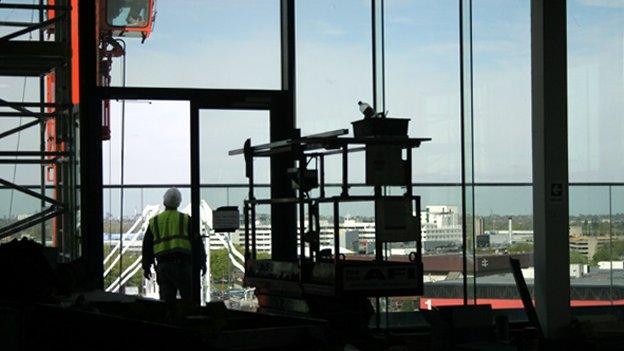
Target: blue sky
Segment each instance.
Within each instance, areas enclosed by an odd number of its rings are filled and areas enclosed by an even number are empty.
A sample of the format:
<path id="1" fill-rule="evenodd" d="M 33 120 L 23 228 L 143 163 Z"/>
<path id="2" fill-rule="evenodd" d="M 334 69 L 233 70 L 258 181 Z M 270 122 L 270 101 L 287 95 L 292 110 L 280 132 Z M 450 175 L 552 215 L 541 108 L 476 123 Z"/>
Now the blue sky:
<path id="1" fill-rule="evenodd" d="M 415 181 L 452 182 L 460 180 L 459 107 L 458 8 L 456 1 L 413 1 L 387 0 L 386 6 L 386 107 L 391 115 L 412 118 L 410 133 L 414 136 L 431 136 L 435 140 L 415 153 Z M 275 65 L 275 56 L 279 52 L 278 1 L 256 1 L 251 11 L 240 1 L 193 2 L 192 15 L 170 3 L 159 5 L 159 18 L 154 35 L 143 45 L 132 43 L 128 66 L 142 64 L 137 74 L 154 66 L 167 67 L 176 75 L 135 75 L 133 84 L 146 85 L 217 87 L 274 89 L 279 86 L 279 67 Z M 530 113 L 530 11 L 528 1 L 479 0 L 474 2 L 473 12 L 475 147 L 475 180 L 485 182 L 529 182 L 531 178 Z M 301 1 L 297 3 L 297 36 L 298 122 L 305 133 L 348 127 L 351 121 L 358 118 L 355 102 L 361 99 L 370 101 L 372 95 L 370 2 L 358 0 L 338 1 Z M 624 108 L 615 101 L 601 101 L 584 95 L 585 90 L 599 91 L 608 86 L 615 88 L 614 94 L 623 93 L 621 45 L 623 13 L 618 2 L 600 1 L 571 1 L 569 7 L 570 91 L 571 121 L 570 167 L 572 181 L 622 181 L 624 172 L 620 141 L 616 138 L 605 139 L 600 135 L 624 132 L 622 120 L 601 113 L 604 109 L 623 112 Z M 490 209 L 527 214 L 531 209 L 530 193 L 523 190 L 516 192 L 481 192 L 479 209 L 489 214 Z M 577 72 L 593 70 L 596 83 L 590 88 L 577 78 Z M 577 210 L 588 212 L 595 206 L 603 207 L 599 201 L 588 201 L 588 190 L 575 194 L 590 206 Z M 580 106 L 599 104 L 608 106 L 580 113 Z M 175 67 L 161 59 L 170 55 L 177 58 Z M 432 196 L 430 197 L 455 201 L 456 195 Z M 592 131 L 588 135 L 583 127 L 575 127 L 582 123 L 591 125 Z M 212 149 L 218 153 L 227 151 L 216 142 Z M 355 171 L 352 181 L 361 181 L 363 173 Z M 338 180 L 338 172 L 329 172 L 330 180 Z M 243 55 L 245 60 L 232 60 L 230 55 Z M 230 114 L 226 119 L 235 124 L 236 117 Z M 508 205 L 510 197 L 522 199 Z M 193 27 L 200 22 L 203 32 Z M 600 75 L 615 70 L 616 75 Z M 244 131 L 246 122 L 241 122 L 240 130 Z M 191 80 L 178 78 L 192 76 Z"/>
<path id="2" fill-rule="evenodd" d="M 279 48 L 279 0 L 244 1 L 240 0 L 160 0 L 155 31 L 143 45 L 137 39 L 128 39 L 128 86 L 150 86 L 277 89 L 280 85 Z M 457 182 L 460 176 L 459 110 L 458 7 L 456 0 L 386 0 L 386 108 L 392 116 L 411 118 L 411 136 L 430 136 L 434 140 L 415 153 L 415 180 L 427 182 Z M 475 180 L 484 182 L 531 181 L 530 118 L 530 24 L 528 0 L 474 0 L 473 14 L 475 147 Z M 624 181 L 624 76 L 624 0 L 576 0 L 568 2 L 570 173 L 571 181 Z M 370 0 L 299 0 L 297 4 L 297 118 L 304 133 L 350 127 L 350 122 L 358 118 L 356 101 L 372 99 Z M 127 104 L 129 130 L 127 182 L 183 182 L 188 179 L 186 116 L 189 108 L 183 104 L 139 102 Z M 241 172 L 235 161 L 224 156 L 234 138 L 260 140 L 266 137 L 265 114 L 250 115 L 209 111 L 213 130 L 206 129 L 204 174 L 217 169 L 210 181 L 241 180 Z M 487 214 L 492 208 L 505 212 L 530 213 L 530 196 L 497 192 L 480 196 L 481 207 Z M 112 182 L 118 178 L 119 105 L 113 105 Z M 15 100 L 22 97 L 15 80 L 0 80 L 0 93 Z M 457 201 L 454 192 L 431 192 L 428 196 L 436 201 Z M 36 131 L 22 136 L 21 149 L 35 148 Z M 39 182 L 35 171 L 20 166 L 17 173 L 20 178 Z M 154 159 L 169 160 L 174 166 L 153 172 Z M 119 60 L 113 69 L 114 82 L 118 85 L 121 70 Z M 28 83 L 27 95 L 37 91 L 34 81 Z M 14 148 L 17 140 L 11 138 L 2 142 Z M 353 172 L 353 181 L 362 180 L 362 172 Z M 523 199 L 510 206 L 509 199 L 515 197 Z M 329 174 L 330 180 L 338 180 L 338 173 Z M 13 172 L 5 167 L 1 174 Z M 18 120 L 1 122 L 16 124 Z"/>

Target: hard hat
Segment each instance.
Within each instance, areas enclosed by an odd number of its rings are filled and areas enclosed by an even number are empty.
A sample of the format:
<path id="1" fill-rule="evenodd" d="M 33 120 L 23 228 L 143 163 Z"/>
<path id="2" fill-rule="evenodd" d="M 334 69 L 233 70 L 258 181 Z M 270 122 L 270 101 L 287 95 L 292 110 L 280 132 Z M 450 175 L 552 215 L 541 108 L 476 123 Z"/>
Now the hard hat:
<path id="1" fill-rule="evenodd" d="M 176 188 L 169 188 L 165 193 L 163 197 L 163 203 L 166 207 L 171 208 L 178 208 L 180 205 L 182 198 L 180 191 Z"/>

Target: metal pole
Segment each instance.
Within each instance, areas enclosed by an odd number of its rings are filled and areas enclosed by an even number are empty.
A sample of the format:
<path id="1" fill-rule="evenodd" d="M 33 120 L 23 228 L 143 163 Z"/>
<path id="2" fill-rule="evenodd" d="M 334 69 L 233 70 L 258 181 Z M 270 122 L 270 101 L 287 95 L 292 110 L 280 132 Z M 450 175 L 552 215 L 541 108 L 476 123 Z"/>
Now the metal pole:
<path id="1" fill-rule="evenodd" d="M 300 254 L 300 259 L 301 261 L 305 259 L 305 245 L 306 247 L 305 238 L 305 202 L 304 204 L 305 195 L 303 190 L 304 182 L 304 173 L 306 166 L 306 160 L 304 152 L 301 148 L 297 147 L 298 159 L 298 172 L 299 182 L 298 197 L 299 201 L 298 205 L 299 209 L 299 232 Z M 300 274 L 300 278 L 304 275 Z"/>
<path id="2" fill-rule="evenodd" d="M 121 133 L 120 168 L 120 212 L 119 235 L 119 248 L 120 252 L 119 267 L 119 278 L 121 283 L 122 277 L 121 277 L 123 270 L 123 233 L 124 205 L 124 181 L 125 159 L 125 99 L 120 102 L 122 103 L 121 110 Z M 122 80 L 123 87 L 125 86 L 126 76 L 126 46 L 124 40 L 117 40 L 123 44 L 124 53 L 123 57 Z M 125 287 L 121 284 L 118 291 L 123 294 L 125 291 Z"/>
<path id="3" fill-rule="evenodd" d="M 320 198 L 324 198 L 325 196 L 325 166 L 324 155 L 320 155 L 319 158 L 319 169 L 320 187 L 319 185 L 320 191 Z"/>
<path id="4" fill-rule="evenodd" d="M 476 250 L 475 222 L 474 218 L 476 205 L 474 185 L 475 176 L 474 167 L 475 163 L 474 156 L 474 111 L 473 66 L 473 51 L 472 42 L 473 38 L 472 13 L 472 0 L 469 0 L 469 38 L 470 42 L 469 51 L 470 58 L 469 63 L 470 76 L 469 80 L 470 102 L 470 152 L 470 181 L 471 185 L 469 190 L 471 193 L 471 218 L 469 223 L 471 231 L 471 238 L 472 258 L 473 288 L 472 294 L 475 305 L 477 302 L 477 290 L 476 269 L 477 265 Z"/>
<path id="5" fill-rule="evenodd" d="M 191 185 L 191 235 L 196 236 L 200 235 L 200 184 L 200 131 L 199 108 L 194 101 L 191 101 L 190 126 L 190 153 Z M 199 304 L 201 299 L 200 295 L 199 264 L 196 257 L 192 257 L 193 266 L 192 269 L 192 301 Z"/>
<path id="6" fill-rule="evenodd" d="M 460 101 L 460 109 L 461 113 L 460 118 L 460 131 L 461 163 L 461 194 L 462 216 L 462 258 L 463 288 L 463 301 L 464 305 L 468 305 L 468 284 L 467 269 L 468 265 L 467 258 L 467 227 L 466 194 L 466 169 L 465 140 L 465 120 L 464 81 L 464 51 L 463 8 L 464 0 L 459 0 L 459 47 Z"/>
<path id="7" fill-rule="evenodd" d="M 102 220 L 102 146 L 100 138 L 96 137 L 100 135 L 102 126 L 102 116 L 101 97 L 97 95 L 96 82 L 96 54 L 97 44 L 96 39 L 95 2 L 79 1 L 78 6 L 79 22 L 80 68 L 80 155 L 81 233 L 82 256 L 86 259 L 87 274 L 91 279 L 90 288 L 103 288 L 103 241 L 101 236 L 103 227 Z"/>
<path id="8" fill-rule="evenodd" d="M 385 111 L 385 59 L 384 6 L 384 0 L 372 0 L 371 11 L 372 41 L 372 53 L 373 95 L 373 107 L 379 112 Z"/>
<path id="9" fill-rule="evenodd" d="M 341 196 L 346 198 L 349 194 L 348 193 L 348 145 L 345 144 L 342 149 L 342 191 Z"/>
<path id="10" fill-rule="evenodd" d="M 609 197 L 608 195 L 609 201 L 609 256 L 610 266 L 609 277 L 610 281 L 609 292 L 609 297 L 611 302 L 611 306 L 614 307 L 613 294 L 613 283 L 614 285 L 613 276 L 613 237 L 612 214 L 612 186 L 609 186 Z M 615 315 L 615 310 L 612 309 L 612 310 Z"/>
<path id="11" fill-rule="evenodd" d="M 46 164 L 42 161 L 45 161 L 45 146 L 46 148 L 45 137 L 46 132 L 45 129 L 46 119 L 42 118 L 40 120 L 40 147 L 42 163 L 40 169 L 40 189 L 42 197 L 45 196 L 45 170 Z M 45 100 L 45 76 L 39 76 L 39 93 L 41 105 L 40 110 L 41 114 L 45 113 L 45 108 L 43 104 Z M 45 246 L 46 244 L 46 228 L 45 221 L 41 223 L 41 244 Z M 38 13 L 40 23 L 44 21 L 43 8 L 41 6 Z M 39 29 L 39 42 L 44 42 L 44 29 Z M 45 201 L 42 199 L 40 203 L 41 207 L 41 211 L 43 211 L 45 207 Z M 39 0 L 39 5 L 43 6 L 43 0 Z"/>

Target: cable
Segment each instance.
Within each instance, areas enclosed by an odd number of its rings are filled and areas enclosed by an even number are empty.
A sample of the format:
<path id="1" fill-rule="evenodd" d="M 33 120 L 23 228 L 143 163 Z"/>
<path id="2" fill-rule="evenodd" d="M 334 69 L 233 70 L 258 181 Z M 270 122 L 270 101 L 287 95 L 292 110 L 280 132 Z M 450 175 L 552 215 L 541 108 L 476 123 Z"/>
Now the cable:
<path id="1" fill-rule="evenodd" d="M 124 180 L 125 158 L 125 100 L 122 100 L 121 121 L 121 135 L 120 166 L 120 214 L 119 233 L 120 237 L 119 240 L 120 244 L 119 275 L 120 282 L 121 280 L 123 272 L 123 223 L 124 201 Z M 126 45 L 125 41 L 121 39 L 117 39 L 117 42 L 123 44 L 123 57 L 122 62 L 123 66 L 122 71 L 122 86 L 125 87 L 126 83 Z M 124 287 L 120 286 L 120 291 Z"/>

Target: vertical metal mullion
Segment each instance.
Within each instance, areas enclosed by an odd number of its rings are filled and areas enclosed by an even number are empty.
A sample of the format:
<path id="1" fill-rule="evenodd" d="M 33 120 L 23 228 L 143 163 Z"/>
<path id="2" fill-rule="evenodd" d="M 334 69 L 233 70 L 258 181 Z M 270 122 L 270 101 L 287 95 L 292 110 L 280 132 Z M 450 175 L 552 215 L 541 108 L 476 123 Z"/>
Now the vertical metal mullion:
<path id="1" fill-rule="evenodd" d="M 292 138 L 297 135 L 296 126 L 296 84 L 295 76 L 296 72 L 295 65 L 295 0 L 281 0 L 280 4 L 281 58 L 281 93 L 271 100 L 270 113 L 270 141 L 282 140 Z M 279 260 L 295 260 L 297 256 L 297 242 L 295 234 L 297 229 L 296 212 L 296 204 L 271 204 L 272 258 Z M 270 156 L 271 198 L 296 197 L 295 193 L 290 185 L 290 181 L 286 175 L 286 170 L 294 166 L 294 156 L 290 153 Z"/>
<path id="2" fill-rule="evenodd" d="M 40 203 L 41 211 L 45 210 L 46 202 L 42 197 L 46 195 L 45 178 L 45 169 L 47 166 L 45 162 L 45 151 L 46 145 L 45 136 L 46 130 L 45 132 L 46 119 L 42 117 L 39 117 L 40 123 L 39 122 L 40 128 L 39 134 L 40 142 L 40 157 L 41 161 L 40 172 L 40 192 L 42 196 Z M 45 80 L 42 75 L 39 79 L 39 93 L 41 105 L 40 108 L 40 112 L 41 114 L 45 113 L 45 108 L 43 104 L 45 100 Z M 43 221 L 40 226 L 41 233 L 41 244 L 45 246 L 46 244 L 46 228 L 45 221 Z"/>
<path id="3" fill-rule="evenodd" d="M 244 211 L 244 223 L 245 233 L 244 240 L 245 246 L 244 250 L 245 264 L 245 269 L 247 266 L 247 261 L 250 257 L 250 252 L 249 247 L 250 243 L 249 236 L 250 235 L 249 230 L 249 206 L 247 201 L 246 200 L 243 207 Z"/>
<path id="4" fill-rule="evenodd" d="M 324 155 L 321 154 L 319 157 L 319 169 L 320 187 L 319 185 L 320 191 L 320 197 L 323 198 L 325 197 L 325 159 Z"/>
<path id="5" fill-rule="evenodd" d="M 251 256 L 253 260 L 257 259 L 257 236 L 256 229 L 257 231 L 256 224 L 256 206 L 255 202 L 250 209 L 251 234 L 252 232 L 251 243 Z M 249 170 L 250 196 L 250 200 L 256 200 L 255 196 L 254 181 L 255 183 L 254 174 L 254 161 L 253 156 L 250 159 L 251 164 Z"/>
<path id="6" fill-rule="evenodd" d="M 474 165 L 474 124 L 473 91 L 472 38 L 472 0 L 460 0 L 459 4 L 460 64 L 460 102 L 461 114 L 460 118 L 461 132 L 461 168 L 462 218 L 462 241 L 463 271 L 464 279 L 463 283 L 464 299 L 464 304 L 468 304 L 469 296 L 473 297 L 475 303 L 477 298 L 476 275 L 475 226 L 474 215 L 475 204 Z M 472 290 L 468 288 L 470 272 L 472 276 Z M 472 263 L 469 267 L 468 255 L 472 255 Z M 468 250 L 469 244 L 472 250 Z"/>
<path id="7" fill-rule="evenodd" d="M 372 72 L 373 107 L 379 112 L 383 112 L 385 109 L 385 56 L 384 5 L 385 7 L 384 0 L 371 0 L 371 24 L 372 46 Z"/>
<path id="8" fill-rule="evenodd" d="M 102 219 L 103 214 L 102 203 L 102 153 L 101 140 L 97 137 L 101 131 L 101 99 L 96 96 L 96 60 L 96 37 L 95 2 L 79 1 L 78 5 L 79 19 L 79 45 L 81 49 L 79 53 L 80 63 L 80 141 L 81 200 L 82 254 L 86 260 L 87 276 L 91 277 L 92 288 L 103 288 L 103 247 L 102 232 L 103 228 Z"/>
<path id="9" fill-rule="evenodd" d="M 380 262 L 383 261 L 383 242 L 378 239 L 376 235 L 375 238 L 375 259 Z M 374 188 L 375 206 L 377 206 L 378 201 L 382 199 L 382 190 L 381 186 L 376 185 Z M 378 223 L 378 219 L 376 217 L 376 224 Z M 377 210 L 376 208 L 375 214 L 378 214 Z"/>
<path id="10" fill-rule="evenodd" d="M 346 143 L 342 148 L 342 155 L 341 153 L 342 159 L 341 158 L 342 164 L 342 181 L 341 185 L 342 189 L 341 196 L 345 197 L 349 196 L 348 174 L 348 146 Z"/>
<path id="11" fill-rule="evenodd" d="M 333 219 L 334 241 L 334 261 L 335 265 L 334 269 L 336 269 L 339 262 L 340 239 L 339 238 L 340 225 L 339 220 L 339 200 L 334 197 L 333 204 Z"/>
<path id="12" fill-rule="evenodd" d="M 125 162 L 125 100 L 122 100 L 121 127 L 121 135 L 120 158 L 120 212 L 119 235 L 119 281 L 121 282 L 123 278 L 122 276 L 123 268 L 123 250 L 124 246 L 123 242 L 124 230 L 123 226 L 124 214 L 124 196 Z M 124 287 L 120 282 L 119 289 L 119 293 L 124 293 Z"/>
<path id="13" fill-rule="evenodd" d="M 372 55 L 372 88 L 373 98 L 372 105 L 373 103 L 373 108 L 377 109 L 377 63 L 377 57 L 376 53 L 377 49 L 376 30 L 376 8 L 377 0 L 371 0 L 371 33 Z"/>
<path id="14" fill-rule="evenodd" d="M 462 215 L 462 263 L 463 285 L 463 301 L 464 305 L 468 305 L 468 284 L 467 269 L 468 265 L 467 258 L 467 222 L 466 217 L 467 213 L 466 208 L 466 174 L 465 165 L 466 161 L 465 156 L 465 127 L 464 114 L 465 110 L 464 91 L 464 50 L 463 9 L 463 4 L 464 0 L 459 0 L 459 73 L 460 91 L 460 127 L 461 169 L 461 193 Z"/>
<path id="15" fill-rule="evenodd" d="M 610 282 L 609 289 L 609 298 L 611 302 L 611 306 L 614 307 L 613 294 L 613 283 L 614 285 L 613 276 L 613 241 L 612 208 L 613 203 L 612 200 L 612 187 L 610 184 L 608 188 L 609 192 L 608 194 L 609 206 L 609 259 L 610 263 L 609 278 Z M 614 315 L 616 310 L 613 310 Z"/>
<path id="16" fill-rule="evenodd" d="M 45 119 L 40 116 L 40 147 L 42 163 L 40 167 L 40 191 L 42 196 L 45 196 L 45 168 L 46 166 L 44 162 L 45 158 Z M 40 113 L 43 115 L 45 108 L 43 104 L 45 101 L 45 81 L 44 76 L 39 76 L 39 93 L 41 106 L 40 107 Z M 45 232 L 46 228 L 45 221 L 43 221 L 40 226 L 41 230 L 41 244 L 45 246 L 46 235 Z M 38 15 L 40 23 L 44 21 L 43 10 L 43 0 L 39 0 L 39 6 Z M 43 42 L 44 38 L 43 29 L 39 29 L 39 41 Z M 45 207 L 45 200 L 41 199 L 41 211 L 43 211 Z"/>
<path id="17" fill-rule="evenodd" d="M 476 254 L 475 211 L 476 207 L 475 198 L 475 190 L 474 151 L 474 110 L 473 67 L 473 55 L 472 8 L 472 0 L 469 0 L 469 35 L 470 45 L 469 50 L 470 60 L 469 64 L 470 74 L 470 143 L 470 167 L 471 173 L 470 180 L 471 184 L 470 188 L 471 196 L 471 219 L 469 223 L 471 227 L 471 242 L 473 261 L 472 265 L 473 279 L 473 293 L 474 303 L 477 304 L 477 286 L 476 267 L 477 263 Z"/>
<path id="18" fill-rule="evenodd" d="M 298 202 L 299 212 L 299 234 L 300 256 L 300 260 L 303 268 L 303 262 L 305 259 L 305 244 L 306 246 L 305 237 L 305 194 L 303 190 L 304 182 L 304 171 L 306 168 L 306 157 L 302 148 L 297 148 L 297 152 L 299 155 L 298 165 L 299 183 L 298 196 L 299 204 Z"/>
<path id="19" fill-rule="evenodd" d="M 190 105 L 190 164 L 191 198 L 191 235 L 200 235 L 200 144 L 200 131 L 199 108 L 195 101 L 191 101 Z M 195 250 L 192 250 L 192 260 L 193 264 L 192 271 L 192 301 L 199 304 L 201 297 L 200 293 L 199 276 L 200 267 L 195 256 Z"/>
<path id="20" fill-rule="evenodd" d="M 385 9 L 385 0 L 378 0 L 381 1 L 380 11 L 381 27 L 380 25 L 381 31 L 380 37 L 381 41 L 381 95 L 382 93 L 381 102 L 381 106 L 377 107 L 381 109 L 381 111 L 385 113 L 386 106 L 385 91 Z"/>

